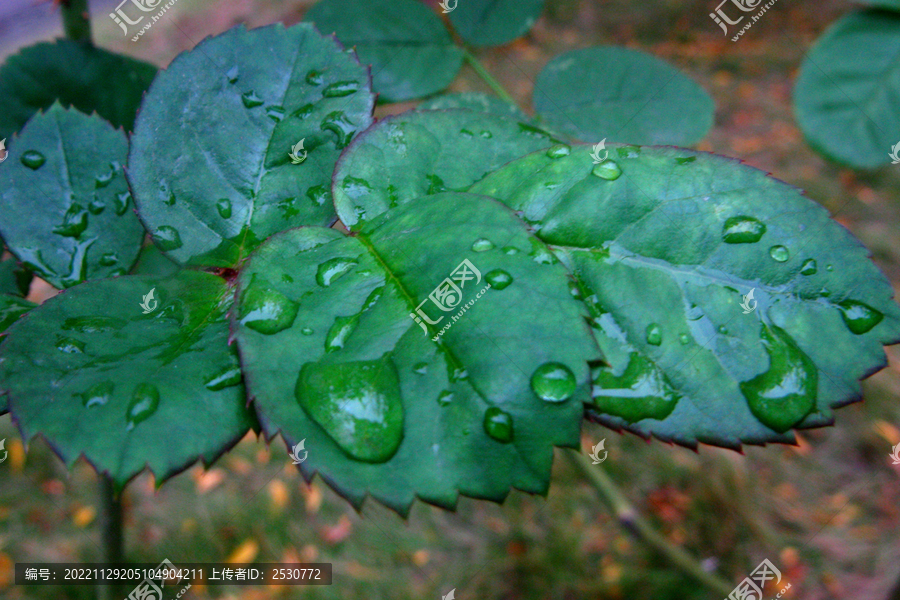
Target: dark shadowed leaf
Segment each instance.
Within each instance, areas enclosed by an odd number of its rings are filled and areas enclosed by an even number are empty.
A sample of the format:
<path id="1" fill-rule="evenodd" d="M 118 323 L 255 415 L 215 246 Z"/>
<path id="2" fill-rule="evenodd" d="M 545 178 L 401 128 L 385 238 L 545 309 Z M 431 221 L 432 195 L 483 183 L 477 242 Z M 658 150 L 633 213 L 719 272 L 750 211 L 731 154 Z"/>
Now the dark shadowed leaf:
<path id="1" fill-rule="evenodd" d="M 505 44 L 527 33 L 532 27 L 543 10 L 544 0 L 443 0 L 450 9 L 449 18 L 454 28 L 465 41 L 475 46 L 497 46 Z"/>
<path id="2" fill-rule="evenodd" d="M 33 273 L 28 269 L 20 264 L 16 259 L 11 257 L 0 262 L 0 293 L 22 296 L 27 296 L 33 277 Z"/>

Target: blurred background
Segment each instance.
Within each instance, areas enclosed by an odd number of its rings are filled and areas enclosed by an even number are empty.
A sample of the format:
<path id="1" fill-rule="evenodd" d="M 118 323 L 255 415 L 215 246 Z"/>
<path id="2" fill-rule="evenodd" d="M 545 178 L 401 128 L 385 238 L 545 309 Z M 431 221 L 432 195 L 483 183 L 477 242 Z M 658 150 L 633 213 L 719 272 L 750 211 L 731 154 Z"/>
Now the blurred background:
<path id="1" fill-rule="evenodd" d="M 463 499 L 455 513 L 416 503 L 407 521 L 372 501 L 359 514 L 318 479 L 307 486 L 294 468 L 280 438 L 269 445 L 250 434 L 233 451 L 208 468 L 196 465 L 155 491 L 153 477 L 142 474 L 126 491 L 126 555 L 133 562 L 280 561 L 334 563 L 332 587 L 191 587 L 189 599 L 341 598 L 361 600 L 439 598 L 455 587 L 456 598 L 660 600 L 722 599 L 684 574 L 622 527 L 578 472 L 558 454 L 548 498 L 512 493 L 503 506 Z M 900 442 L 900 349 L 887 348 L 890 366 L 864 383 L 865 401 L 837 411 L 837 426 L 799 434 L 796 446 L 747 447 L 743 454 L 702 445 L 696 452 L 585 424 L 583 445 L 586 449 L 604 439 L 609 458 L 600 465 L 666 540 L 690 553 L 735 586 L 767 557 L 792 586 L 782 598 L 892 600 L 900 599 L 900 465 L 891 465 L 890 447 Z M 529 112 L 533 80 L 548 59 L 566 50 L 609 43 L 644 50 L 680 68 L 710 93 L 716 102 L 715 125 L 698 149 L 734 156 L 804 190 L 861 239 L 897 289 L 900 276 L 900 165 L 865 173 L 839 167 L 819 156 L 805 143 L 792 114 L 791 91 L 803 56 L 830 23 L 856 7 L 847 1 L 779 2 L 735 44 L 708 17 L 715 3 L 666 0 L 549 0 L 541 19 L 527 36 L 499 50 L 478 52 L 487 68 Z M 98 477 L 85 462 L 69 473 L 41 439 L 25 450 L 8 415 L 0 417 L 0 439 L 6 438 L 9 457 L 0 467 L 0 598 L 94 599 L 89 587 L 21 587 L 13 585 L 13 563 L 100 561 Z M 180 52 L 241 22 L 250 27 L 299 21 L 314 1 L 240 0 L 180 0 L 136 43 L 107 18 L 117 0 L 91 0 L 95 44 L 165 67 Z M 24 45 L 62 35 L 55 2 L 3 0 L 0 4 L 0 62 Z M 490 91 L 468 66 L 449 91 Z M 409 103 L 377 108 L 377 117 L 415 107 Z"/>

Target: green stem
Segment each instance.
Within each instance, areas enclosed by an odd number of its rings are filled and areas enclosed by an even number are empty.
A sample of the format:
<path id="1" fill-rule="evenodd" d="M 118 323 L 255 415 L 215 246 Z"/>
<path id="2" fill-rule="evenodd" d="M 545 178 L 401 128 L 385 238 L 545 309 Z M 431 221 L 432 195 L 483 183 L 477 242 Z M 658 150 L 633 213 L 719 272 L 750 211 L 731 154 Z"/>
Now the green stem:
<path id="1" fill-rule="evenodd" d="M 91 43 L 91 29 L 89 17 L 88 0 L 62 0 L 60 4 L 63 24 L 65 34 L 69 39 Z"/>
<path id="2" fill-rule="evenodd" d="M 650 524 L 642 518 L 603 470 L 594 466 L 580 451 L 565 452 L 571 461 L 589 480 L 601 498 L 611 510 L 624 528 L 630 531 L 664 556 L 684 573 L 713 591 L 726 597 L 733 591 L 733 586 L 723 579 L 705 570 L 696 559 L 679 547 L 672 544 L 652 528 Z"/>
<path id="3" fill-rule="evenodd" d="M 473 55 L 467 48 L 462 48 L 464 58 L 476 72 L 499 97 L 514 105 L 518 105 L 512 97 L 494 77 L 488 72 L 475 55 Z"/>
<path id="4" fill-rule="evenodd" d="M 124 563 L 123 544 L 123 511 L 120 497 L 116 497 L 114 483 L 108 475 L 101 474 L 100 489 L 100 522 L 103 554 L 102 561 L 106 563 Z M 116 596 L 117 588 L 113 585 L 98 585 L 98 597 L 102 600 L 111 600 Z"/>

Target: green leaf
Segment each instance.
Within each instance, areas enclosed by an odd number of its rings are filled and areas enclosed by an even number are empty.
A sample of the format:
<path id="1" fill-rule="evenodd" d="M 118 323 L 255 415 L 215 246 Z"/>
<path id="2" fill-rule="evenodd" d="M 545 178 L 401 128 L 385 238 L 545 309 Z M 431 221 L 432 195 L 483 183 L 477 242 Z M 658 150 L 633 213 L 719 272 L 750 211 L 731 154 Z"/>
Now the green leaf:
<path id="1" fill-rule="evenodd" d="M 23 315 L 28 312 L 37 305 L 34 303 L 26 300 L 18 295 L 6 293 L 0 293 L 0 333 L 4 333 L 7 329 Z"/>
<path id="2" fill-rule="evenodd" d="M 417 106 L 418 110 L 468 109 L 523 121 L 528 121 L 529 117 L 516 106 L 494 96 L 478 92 L 466 92 L 441 95 L 424 101 Z"/>
<path id="3" fill-rule="evenodd" d="M 232 268 L 264 239 L 275 232 L 302 225 L 328 225 L 335 219 L 329 189 L 335 161 L 356 132 L 369 126 L 374 99 L 370 90 L 368 73 L 349 53 L 342 51 L 333 39 L 322 37 L 307 23 L 285 29 L 281 24 L 248 31 L 240 27 L 206 40 L 180 56 L 153 83 L 136 124 L 127 174 L 134 190 L 138 212 L 160 248 L 177 263 Z M 300 141 L 304 143 L 294 156 L 307 158 L 297 165 L 289 156 Z"/>
<path id="4" fill-rule="evenodd" d="M 691 145 L 701 140 L 713 124 L 714 102 L 702 87 L 673 67 L 649 54 L 619 47 L 593 47 L 568 52 L 556 57 L 548 63 L 538 76 L 533 94 L 535 111 L 553 127 L 580 140 L 597 141 L 602 139 L 637 144 Z"/>
<path id="5" fill-rule="evenodd" d="M 34 272 L 57 288 L 69 287 L 83 281 L 126 273 L 136 259 L 144 232 L 130 205 L 131 198 L 122 167 L 126 159 L 128 144 L 125 134 L 96 115 L 91 116 L 54 104 L 50 109 L 33 117 L 17 137 L 9 145 L 9 157 L 0 170 L 0 231 L 10 251 Z"/>
<path id="6" fill-rule="evenodd" d="M 896 11 L 900 10 L 900 0 L 855 0 L 859 3 L 877 8 L 881 8 L 887 10 L 891 10 Z"/>
<path id="7" fill-rule="evenodd" d="M 335 168 L 333 190 L 335 206 L 341 221 L 349 228 L 355 229 L 392 207 L 420 196 L 446 191 L 463 190 L 487 173 L 513 159 L 554 143 L 551 135 L 528 124 L 494 115 L 458 109 L 441 111 L 410 111 L 382 119 L 363 134 L 345 151 Z"/>
<path id="8" fill-rule="evenodd" d="M 367 493 L 404 515 L 415 497 L 447 508 L 455 505 L 458 494 L 501 501 L 512 487 L 541 494 L 547 491 L 553 446 L 577 446 L 584 402 L 589 400 L 589 362 L 600 357 L 585 321 L 586 309 L 570 295 L 566 270 L 545 260 L 549 252 L 510 211 L 491 199 L 465 194 L 446 193 L 424 198 L 389 211 L 350 237 L 329 229 L 303 228 L 275 236 L 252 256 L 239 278 L 236 335 L 249 390 L 268 436 L 280 431 L 289 446 L 304 441 L 309 455 L 300 467 L 308 479 L 316 472 L 358 507 Z M 449 280 L 459 291 L 443 298 L 446 313 L 428 298 L 438 285 L 452 290 Z"/>
<path id="9" fill-rule="evenodd" d="M 735 160 L 681 149 L 613 146 L 605 163 L 594 165 L 589 146 L 578 146 L 567 156 L 553 158 L 538 152 L 507 165 L 472 187 L 472 192 L 500 198 L 519 214 L 576 274 L 582 295 L 594 316 L 596 338 L 609 365 L 595 368 L 593 416 L 606 425 L 691 446 L 701 442 L 732 447 L 793 439 L 788 430 L 830 424 L 833 410 L 860 397 L 860 381 L 886 364 L 882 345 L 900 342 L 900 311 L 887 280 L 870 261 L 868 251 L 820 207 L 795 189 Z"/>
<path id="10" fill-rule="evenodd" d="M 532 27 L 543 10 L 544 0 L 444 0 L 451 8 L 448 16 L 454 28 L 465 41 L 475 46 L 497 46 L 505 44 L 527 33 Z"/>
<path id="11" fill-rule="evenodd" d="M 228 345 L 227 313 L 233 295 L 222 279 L 206 273 L 182 272 L 173 277 L 129 276 L 88 282 L 53 297 L 11 327 L 0 351 L 2 381 L 8 392 L 10 409 L 26 441 L 40 434 L 68 466 L 83 454 L 99 472 L 108 472 L 119 488 L 148 466 L 159 483 L 201 458 L 207 465 L 238 441 L 255 423 L 247 408 L 236 351 Z"/>
<path id="12" fill-rule="evenodd" d="M 355 48 L 361 62 L 372 66 L 373 87 L 383 102 L 398 102 L 416 99 L 439 92 L 450 85 L 462 66 L 462 52 L 454 43 L 440 19 L 427 7 L 417 0 L 321 0 L 306 13 L 305 19 L 315 24 L 318 30 L 325 34 L 334 33 L 345 46 Z"/>
<path id="13" fill-rule="evenodd" d="M 28 294 L 33 277 L 33 273 L 19 263 L 13 257 L 0 262 L 0 293 L 16 295 L 22 297 Z"/>
<path id="14" fill-rule="evenodd" d="M 132 269 L 131 274 L 138 275 L 153 275 L 166 277 L 175 274 L 179 269 L 178 265 L 168 259 L 156 245 L 151 244 L 142 248 L 137 262 Z"/>
<path id="15" fill-rule="evenodd" d="M 44 42 L 22 49 L 19 54 L 11 56 L 0 69 L 0 96 L 3 100 L 3 109 L 0 113 L 0 138 L 9 137 L 13 132 L 18 131 L 36 111 L 50 107 L 57 99 L 66 107 L 72 106 L 85 113 L 96 112 L 115 126 L 131 132 L 138 107 L 157 70 L 154 65 L 110 52 L 93 46 L 59 38 L 53 42 Z"/>
<path id="16" fill-rule="evenodd" d="M 817 41 L 804 60 L 795 89 L 795 110 L 799 125 L 811 146 L 833 160 L 856 168 L 874 168 L 892 161 L 890 154 L 900 139 L 900 115 L 897 111 L 895 99 L 900 95 L 900 14 L 880 11 L 866 11 L 847 15 L 834 24 Z M 866 60 L 858 60 L 863 49 L 866 53 Z"/>

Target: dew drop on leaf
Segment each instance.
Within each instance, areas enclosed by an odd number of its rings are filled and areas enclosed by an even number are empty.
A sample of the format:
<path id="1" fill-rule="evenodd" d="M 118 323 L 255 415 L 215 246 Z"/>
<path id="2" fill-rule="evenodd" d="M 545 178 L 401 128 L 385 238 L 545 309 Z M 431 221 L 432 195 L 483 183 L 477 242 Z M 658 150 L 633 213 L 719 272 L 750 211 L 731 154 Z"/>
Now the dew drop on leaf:
<path id="1" fill-rule="evenodd" d="M 95 197 L 89 204 L 88 209 L 92 214 L 97 215 L 101 214 L 105 210 L 106 206 L 105 203 L 98 198 Z"/>
<path id="2" fill-rule="evenodd" d="M 239 69 L 237 65 L 234 65 L 227 71 L 226 76 L 227 80 L 232 84 L 237 83 L 239 76 Z"/>
<path id="3" fill-rule="evenodd" d="M 66 212 L 63 217 L 63 222 L 53 229 L 53 233 L 63 236 L 76 238 L 82 234 L 86 229 L 88 225 L 88 212 L 79 204 L 73 203 Z"/>
<path id="4" fill-rule="evenodd" d="M 422 375 L 427 374 L 428 363 L 424 362 L 421 362 L 414 365 L 413 370 L 416 373 Z"/>
<path id="5" fill-rule="evenodd" d="M 766 226 L 756 218 L 745 216 L 736 216 L 726 219 L 723 228 L 723 242 L 731 244 L 750 243 L 754 243 L 759 241 L 766 231 Z"/>
<path id="6" fill-rule="evenodd" d="M 771 258 L 778 262 L 786 262 L 790 258 L 790 254 L 788 249 L 784 246 L 780 245 L 775 245 L 770 248 L 769 251 Z"/>
<path id="7" fill-rule="evenodd" d="M 509 273 L 501 269 L 496 269 L 489 272 L 485 275 L 485 280 L 491 284 L 492 289 L 498 290 L 502 290 L 508 287 L 513 281 L 513 279 Z"/>
<path id="8" fill-rule="evenodd" d="M 280 292 L 272 288 L 251 282 L 244 293 L 240 306 L 241 310 L 240 323 L 258 332 L 269 335 L 277 333 L 291 326 L 297 314 L 299 306 Z"/>
<path id="9" fill-rule="evenodd" d="M 403 438 L 403 411 L 399 382 L 394 363 L 387 357 L 377 360 L 329 364 L 307 363 L 301 368 L 295 389 L 295 397 L 302 408 L 334 441 L 351 458 L 361 461 L 375 463 L 385 462 L 394 455 Z"/>
<path id="10" fill-rule="evenodd" d="M 514 436 L 513 423 L 512 416 L 497 407 L 490 407 L 485 412 L 483 426 L 486 433 L 495 440 L 502 443 L 508 443 L 512 441 Z"/>
<path id="11" fill-rule="evenodd" d="M 570 155 L 571 149 L 568 145 L 564 144 L 559 144 L 549 148 L 546 154 L 550 158 L 561 158 Z"/>
<path id="12" fill-rule="evenodd" d="M 56 347 L 59 351 L 69 354 L 84 354 L 85 346 L 84 342 L 73 338 L 62 336 L 57 336 Z"/>
<path id="13" fill-rule="evenodd" d="M 110 381 L 104 381 L 96 384 L 80 395 L 83 406 L 89 408 L 102 406 L 108 403 L 114 391 L 114 384 Z"/>
<path id="14" fill-rule="evenodd" d="M 128 207 L 131 197 L 130 192 L 126 191 L 116 194 L 115 199 L 115 211 L 117 215 L 123 215 L 126 211 Z"/>
<path id="15" fill-rule="evenodd" d="M 316 280 L 319 286 L 328 287 L 335 281 L 357 266 L 358 262 L 356 259 L 339 257 L 335 257 L 324 262 L 319 265 L 316 274 Z"/>
<path id="16" fill-rule="evenodd" d="M 158 407 L 160 397 L 158 389 L 155 385 L 148 383 L 142 383 L 137 385 L 134 391 L 126 413 L 126 417 L 128 424 L 126 429 L 131 430 L 137 425 L 145 420 L 155 413 Z"/>
<path id="17" fill-rule="evenodd" d="M 314 332 L 313 328 L 308 327 L 304 327 L 301 329 L 301 333 L 305 336 L 311 336 Z"/>
<path id="18" fill-rule="evenodd" d="M 852 300 L 848 300 L 838 303 L 844 321 L 850 331 L 856 335 L 860 335 L 866 333 L 876 326 L 883 318 L 884 314 L 863 303 Z"/>
<path id="19" fill-rule="evenodd" d="M 347 117 L 343 111 L 335 111 L 327 115 L 321 124 L 321 130 L 330 131 L 337 136 L 336 148 L 341 149 L 348 145 L 356 131 L 356 127 Z"/>
<path id="20" fill-rule="evenodd" d="M 538 397 L 546 401 L 555 403 L 567 401 L 576 390 L 577 384 L 574 374 L 565 364 L 550 362 L 542 365 L 535 370 L 531 378 L 531 388 Z"/>
<path id="21" fill-rule="evenodd" d="M 325 185 L 317 185 L 309 188 L 306 193 L 306 197 L 310 199 L 316 206 L 322 206 L 331 202 L 331 193 L 329 187 Z"/>
<path id="22" fill-rule="evenodd" d="M 438 395 L 437 400 L 438 404 L 442 406 L 448 406 L 452 401 L 454 396 L 453 393 L 448 390 L 444 390 Z"/>
<path id="23" fill-rule="evenodd" d="M 597 165 L 592 169 L 592 174 L 602 179 L 612 181 L 617 179 L 621 176 L 622 171 L 618 164 L 610 160 L 607 160 Z"/>
<path id="24" fill-rule="evenodd" d="M 46 159 L 42 153 L 34 150 L 28 150 L 22 154 L 20 159 L 23 165 L 33 170 L 37 170 L 45 163 Z"/>
<path id="25" fill-rule="evenodd" d="M 359 315 L 353 315 L 349 316 L 340 316 L 336 317 L 332 326 L 326 335 L 324 344 L 326 352 L 333 352 L 342 348 L 346 342 L 347 338 L 351 335 L 358 325 Z"/>
<path id="26" fill-rule="evenodd" d="M 483 252 L 491 250 L 495 247 L 491 241 L 484 238 L 480 238 L 472 244 L 471 249 L 475 252 Z"/>
<path id="27" fill-rule="evenodd" d="M 216 205 L 218 213 L 222 219 L 229 219 L 232 215 L 232 206 L 231 201 L 227 198 L 223 198 L 218 200 Z"/>
<path id="28" fill-rule="evenodd" d="M 259 106 L 263 104 L 263 100 L 257 96 L 253 90 L 251 90 L 242 94 L 242 102 L 246 108 L 254 108 Z"/>
<path id="29" fill-rule="evenodd" d="M 662 339 L 662 334 L 661 329 L 659 325 L 655 323 L 652 323 L 646 327 L 646 342 L 652 345 L 657 346 L 661 345 Z"/>
<path id="30" fill-rule="evenodd" d="M 508 246 L 503 248 L 503 250 L 504 254 L 509 255 L 514 255 L 519 253 L 521 251 L 517 248 L 512 246 Z"/>
<path id="31" fill-rule="evenodd" d="M 342 81 L 333 83 L 324 88 L 322 92 L 323 97 L 329 98 L 340 97 L 344 97 L 354 93 L 358 90 L 359 86 L 358 82 L 351 80 L 347 81 Z"/>
<path id="32" fill-rule="evenodd" d="M 674 409 L 680 396 L 669 384 L 660 370 L 648 359 L 637 353 L 632 353 L 629 358 L 629 362 L 622 375 L 616 376 L 609 367 L 599 367 L 593 374 L 593 403 L 602 412 L 620 417 L 631 423 L 648 418 L 661 420 L 667 417 Z"/>
<path id="33" fill-rule="evenodd" d="M 267 116 L 274 120 L 276 122 L 280 122 L 284 117 L 285 111 L 283 107 L 274 105 L 267 107 L 266 112 Z"/>
<path id="34" fill-rule="evenodd" d="M 99 189 L 107 187 L 111 182 L 114 176 L 114 171 L 99 175 L 95 177 L 95 188 Z"/>
<path id="35" fill-rule="evenodd" d="M 161 226 L 152 233 L 153 240 L 161 250 L 166 251 L 177 250 L 175 249 L 181 248 L 183 243 L 177 230 L 170 226 Z"/>
<path id="36" fill-rule="evenodd" d="M 306 75 L 305 79 L 308 84 L 313 85 L 320 85 L 324 82 L 324 78 L 322 72 L 315 70 L 310 70 Z"/>
<path id="37" fill-rule="evenodd" d="M 240 366 L 236 365 L 229 365 L 226 369 L 208 378 L 204 383 L 205 387 L 212 391 L 216 391 L 238 385 L 242 380 L 242 374 Z"/>
<path id="38" fill-rule="evenodd" d="M 686 334 L 682 334 L 679 336 L 679 340 L 682 345 L 686 345 L 689 343 L 690 339 L 688 335 Z"/>

